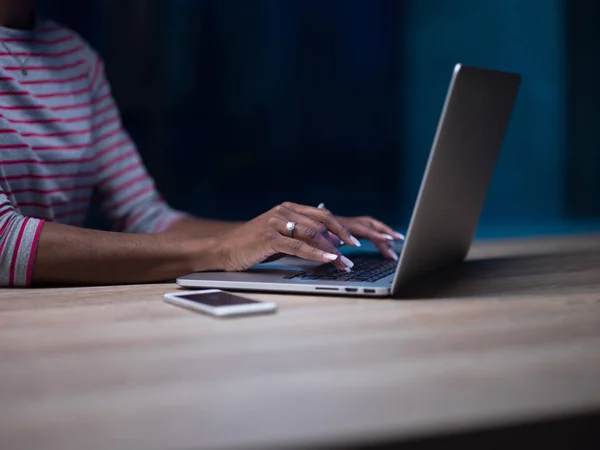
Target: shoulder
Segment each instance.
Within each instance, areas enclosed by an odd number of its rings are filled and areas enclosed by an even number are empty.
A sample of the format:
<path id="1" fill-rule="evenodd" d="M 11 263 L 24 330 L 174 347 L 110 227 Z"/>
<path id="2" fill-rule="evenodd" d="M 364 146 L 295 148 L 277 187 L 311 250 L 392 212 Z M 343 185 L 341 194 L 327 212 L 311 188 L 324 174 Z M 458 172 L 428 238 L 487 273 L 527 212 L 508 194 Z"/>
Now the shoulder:
<path id="1" fill-rule="evenodd" d="M 36 28 L 36 40 L 54 45 L 57 51 L 73 58 L 84 60 L 88 68 L 89 73 L 92 78 L 98 78 L 99 72 L 103 72 L 103 60 L 99 53 L 76 31 L 60 23 L 48 18 L 41 18 Z"/>
<path id="2" fill-rule="evenodd" d="M 83 58 L 93 61 L 102 60 L 97 51 L 78 33 L 72 29 L 51 19 L 45 18 L 41 18 L 35 30 L 36 40 L 42 43 L 46 43 L 51 44 L 58 49 L 62 50 L 66 53 L 72 52 Z"/>

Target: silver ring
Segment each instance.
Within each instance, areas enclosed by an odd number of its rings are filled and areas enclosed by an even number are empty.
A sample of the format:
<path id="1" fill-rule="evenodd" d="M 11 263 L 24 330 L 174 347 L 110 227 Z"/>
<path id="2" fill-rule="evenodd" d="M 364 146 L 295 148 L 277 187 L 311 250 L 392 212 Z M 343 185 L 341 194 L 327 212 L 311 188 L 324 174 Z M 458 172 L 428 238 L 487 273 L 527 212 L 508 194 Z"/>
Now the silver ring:
<path id="1" fill-rule="evenodd" d="M 293 236 L 293 232 L 296 226 L 296 222 L 290 221 L 286 223 L 286 229 L 290 232 L 291 236 Z"/>

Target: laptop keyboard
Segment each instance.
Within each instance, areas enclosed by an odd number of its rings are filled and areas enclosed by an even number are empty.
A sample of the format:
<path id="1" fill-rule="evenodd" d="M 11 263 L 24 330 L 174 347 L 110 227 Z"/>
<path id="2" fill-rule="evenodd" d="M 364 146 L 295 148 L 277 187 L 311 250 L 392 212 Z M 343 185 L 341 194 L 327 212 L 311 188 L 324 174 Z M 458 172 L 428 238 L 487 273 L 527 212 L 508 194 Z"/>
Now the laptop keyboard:
<path id="1" fill-rule="evenodd" d="M 369 254 L 371 255 L 352 255 L 351 258 L 355 265 L 350 273 L 339 270 L 329 263 L 318 266 L 312 269 L 292 274 L 285 277 L 287 279 L 338 281 L 375 282 L 394 273 L 396 268 L 397 262 L 392 260 L 385 260 L 379 255 Z"/>

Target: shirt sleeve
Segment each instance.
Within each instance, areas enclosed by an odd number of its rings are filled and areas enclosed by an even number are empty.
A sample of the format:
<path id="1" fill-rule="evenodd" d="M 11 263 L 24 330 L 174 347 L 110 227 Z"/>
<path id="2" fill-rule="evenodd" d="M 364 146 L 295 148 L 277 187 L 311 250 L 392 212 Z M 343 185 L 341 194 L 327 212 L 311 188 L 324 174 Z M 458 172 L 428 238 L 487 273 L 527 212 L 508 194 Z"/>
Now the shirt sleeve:
<path id="1" fill-rule="evenodd" d="M 109 84 L 105 76 L 101 58 L 97 57 L 92 72 L 91 84 L 93 93 L 92 100 L 92 135 L 97 164 L 96 192 L 102 214 L 109 220 L 114 230 L 138 233 L 158 233 L 166 231 L 177 221 L 187 216 L 185 213 L 170 208 L 162 199 L 156 189 L 154 181 L 148 173 L 132 140 L 122 126 L 120 114 L 113 98 Z"/>
<path id="2" fill-rule="evenodd" d="M 43 224 L 43 220 L 24 216 L 18 213 L 2 189 L 0 187 L 0 286 L 4 287 L 11 286 L 29 286 L 31 282 L 31 276 L 34 258 L 41 229 Z"/>

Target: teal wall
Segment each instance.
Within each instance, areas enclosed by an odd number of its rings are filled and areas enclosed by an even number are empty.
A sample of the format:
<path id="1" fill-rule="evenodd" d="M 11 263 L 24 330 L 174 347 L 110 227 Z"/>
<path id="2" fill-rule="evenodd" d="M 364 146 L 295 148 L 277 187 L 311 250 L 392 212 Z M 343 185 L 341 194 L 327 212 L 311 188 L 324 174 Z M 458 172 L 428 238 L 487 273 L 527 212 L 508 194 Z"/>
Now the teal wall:
<path id="1" fill-rule="evenodd" d="M 370 214 L 403 229 L 408 223 L 453 68 L 457 62 L 522 73 L 522 86 L 481 220 L 480 235 L 509 235 L 600 230 L 600 134 L 596 130 L 600 113 L 599 2 L 576 0 L 167 0 L 131 3 L 120 0 L 40 0 L 52 13 L 78 30 L 96 46 L 106 59 L 110 77 L 127 126 L 134 137 L 147 164 L 169 203 L 196 214 L 233 219 L 251 218 L 285 199 L 313 205 L 323 201 L 338 214 Z M 144 79 L 143 90 L 132 81 L 131 70 L 142 72 Z M 138 14 L 144 4 L 149 11 Z"/>
<path id="2" fill-rule="evenodd" d="M 470 0 L 410 0 L 405 19 L 406 26 L 400 37 L 403 46 L 406 78 L 400 93 L 400 102 L 405 120 L 401 138 L 404 144 L 403 197 L 407 204 L 415 197 L 445 94 L 452 67 L 456 62 L 518 72 L 523 75 L 520 93 L 482 217 L 482 224 L 493 225 L 509 224 L 554 223 L 562 219 L 564 206 L 565 134 L 565 52 L 562 2 L 558 0 L 514 0 L 492 1 Z"/>

